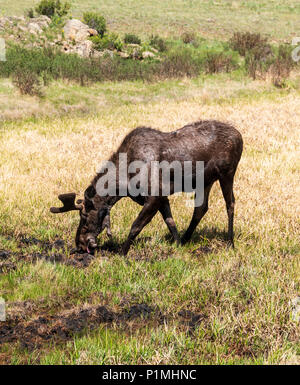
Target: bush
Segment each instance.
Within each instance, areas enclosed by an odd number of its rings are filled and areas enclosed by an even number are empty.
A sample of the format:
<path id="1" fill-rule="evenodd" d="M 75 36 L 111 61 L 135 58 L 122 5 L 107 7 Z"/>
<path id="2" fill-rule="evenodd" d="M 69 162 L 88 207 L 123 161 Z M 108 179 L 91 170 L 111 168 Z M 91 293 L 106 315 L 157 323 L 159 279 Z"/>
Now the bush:
<path id="1" fill-rule="evenodd" d="M 38 48 L 26 48 L 16 45 L 9 45 L 6 54 L 7 61 L 0 63 L 0 77 L 6 77 L 13 76 L 14 82 L 20 89 L 21 93 L 39 94 L 40 88 L 40 78 L 45 86 L 53 79 L 67 79 L 85 85 L 91 82 L 110 80 L 110 81 L 135 80 L 153 81 L 158 79 L 175 78 L 179 78 L 183 76 L 191 77 L 196 76 L 206 68 L 207 55 L 207 51 L 201 52 L 189 46 L 182 46 L 176 47 L 161 56 L 161 60 L 146 60 L 142 61 L 130 59 L 125 60 L 117 55 L 107 55 L 97 58 L 85 58 L 81 57 L 76 54 L 67 54 L 51 47 L 42 49 Z M 94 40 L 103 41 L 99 36 L 91 38 Z M 222 68 L 226 70 L 226 64 Z"/>
<path id="2" fill-rule="evenodd" d="M 150 38 L 150 43 L 149 41 L 150 46 L 151 46 L 156 49 L 160 52 L 164 52 L 167 51 L 167 45 L 164 39 L 160 37 L 157 35 L 152 35 Z"/>
<path id="3" fill-rule="evenodd" d="M 91 28 L 97 30 L 98 34 L 102 37 L 103 37 L 105 32 L 106 32 L 106 23 L 105 18 L 101 15 L 97 13 L 93 12 L 86 12 L 85 14 L 84 12 L 83 19 L 84 23 L 88 25 Z"/>
<path id="4" fill-rule="evenodd" d="M 232 70 L 237 66 L 232 55 L 231 54 L 227 54 L 223 52 L 207 52 L 205 63 L 205 68 L 206 72 L 211 74 L 214 73 L 222 72 L 223 71 L 228 72 Z"/>
<path id="5" fill-rule="evenodd" d="M 236 32 L 230 40 L 229 43 L 233 50 L 238 51 L 241 56 L 246 56 L 247 52 L 254 49 L 262 49 L 268 46 L 269 47 L 267 43 L 267 38 L 263 38 L 259 33 L 255 33 L 245 32 L 246 33 L 240 32 Z"/>
<path id="6" fill-rule="evenodd" d="M 116 33 L 112 33 L 110 34 L 106 34 L 105 33 L 103 37 L 97 36 L 90 37 L 93 43 L 96 50 L 101 51 L 106 50 L 104 49 L 112 50 L 117 49 L 115 50 L 121 51 L 123 46 L 123 44 L 121 40 L 117 34 Z"/>
<path id="7" fill-rule="evenodd" d="M 194 32 L 184 32 L 181 36 L 181 40 L 186 44 L 190 44 L 196 41 L 196 36 Z"/>
<path id="8" fill-rule="evenodd" d="M 29 9 L 25 11 L 25 16 L 27 16 L 29 18 L 34 18 L 34 10 L 33 8 L 29 8 Z"/>
<path id="9" fill-rule="evenodd" d="M 133 34 L 125 34 L 124 40 L 125 44 L 136 44 L 140 45 L 141 44 L 141 40 L 137 35 Z"/>
<path id="10" fill-rule="evenodd" d="M 200 70 L 200 66 L 192 55 L 192 51 L 185 49 L 175 49 L 169 52 L 161 63 L 160 70 L 160 77 L 167 78 L 176 78 L 184 76 L 190 77 L 199 75 Z"/>
<path id="11" fill-rule="evenodd" d="M 71 5 L 67 2 L 63 4 L 60 0 L 41 0 L 41 1 L 37 6 L 35 9 L 38 14 L 41 15 L 45 15 L 51 18 L 55 15 L 62 17 L 67 15 L 70 9 Z"/>
<path id="12" fill-rule="evenodd" d="M 275 86 L 281 88 L 285 86 L 286 79 L 290 76 L 290 73 L 292 69 L 295 64 L 292 58 L 291 52 L 291 48 L 288 46 L 284 45 L 280 45 L 276 56 L 271 66 L 272 81 Z"/>
<path id="13" fill-rule="evenodd" d="M 21 94 L 25 94 L 32 95 L 42 96 L 41 87 L 41 83 L 37 74 L 28 69 L 20 68 L 13 73 L 13 84 L 20 90 Z"/>
<path id="14" fill-rule="evenodd" d="M 248 74 L 250 76 L 255 80 L 255 79 L 260 78 L 264 79 L 270 67 L 271 63 L 271 56 L 268 50 L 267 53 L 265 47 L 263 47 L 259 46 L 252 49 L 246 54 L 245 61 L 245 67 Z"/>

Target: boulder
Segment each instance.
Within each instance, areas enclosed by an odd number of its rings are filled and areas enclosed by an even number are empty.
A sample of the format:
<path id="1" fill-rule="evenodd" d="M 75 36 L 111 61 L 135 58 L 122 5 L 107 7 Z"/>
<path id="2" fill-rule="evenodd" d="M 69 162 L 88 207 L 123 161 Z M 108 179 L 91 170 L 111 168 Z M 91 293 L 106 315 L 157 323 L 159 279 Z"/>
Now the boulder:
<path id="1" fill-rule="evenodd" d="M 154 56 L 156 55 L 152 52 L 148 51 L 144 51 L 142 54 L 143 59 L 150 58 L 156 57 Z"/>
<path id="2" fill-rule="evenodd" d="M 45 15 L 41 15 L 39 16 L 31 19 L 31 22 L 33 22 L 37 24 L 42 28 L 46 28 L 50 25 L 51 21 L 51 19 Z"/>
<path id="3" fill-rule="evenodd" d="M 90 40 L 86 40 L 75 46 L 74 47 L 74 52 L 78 54 L 79 56 L 84 57 L 90 57 L 93 51 L 93 44 Z"/>
<path id="4" fill-rule="evenodd" d="M 34 22 L 32 22 L 28 24 L 28 31 L 33 34 L 40 34 L 42 32 L 42 28 L 39 26 L 40 25 Z"/>
<path id="5" fill-rule="evenodd" d="M 130 56 L 128 53 L 124 52 L 118 52 L 119 56 L 125 59 L 129 58 Z"/>
<path id="6" fill-rule="evenodd" d="M 12 22 L 8 19 L 10 18 L 5 17 L 1 17 L 0 20 L 0 29 L 5 29 L 5 26 L 8 24 L 10 24 L 11 26 Z"/>
<path id="7" fill-rule="evenodd" d="M 126 45 L 128 46 L 126 47 L 136 48 L 140 48 L 142 47 L 138 44 L 130 43 Z"/>
<path id="8" fill-rule="evenodd" d="M 66 39 L 73 40 L 77 42 L 81 42 L 87 39 L 90 35 L 89 30 L 90 30 L 89 26 L 88 26 L 77 19 L 72 19 L 67 21 L 64 27 L 64 35 Z"/>
<path id="9" fill-rule="evenodd" d="M 98 31 L 94 29 L 90 28 L 89 30 L 88 28 L 88 32 L 90 36 L 94 36 L 98 35 Z"/>

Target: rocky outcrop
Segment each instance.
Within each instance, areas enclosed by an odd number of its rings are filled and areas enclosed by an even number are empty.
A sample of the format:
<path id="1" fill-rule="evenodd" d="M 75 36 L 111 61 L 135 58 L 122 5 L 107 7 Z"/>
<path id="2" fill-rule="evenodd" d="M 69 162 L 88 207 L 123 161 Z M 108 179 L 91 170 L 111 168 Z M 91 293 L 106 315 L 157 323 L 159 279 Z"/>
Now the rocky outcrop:
<path id="1" fill-rule="evenodd" d="M 0 29 L 4 30 L 8 28 L 16 28 L 22 32 L 28 32 L 32 34 L 41 34 L 44 29 L 48 28 L 52 20 L 46 16 L 42 15 L 34 18 L 28 19 L 22 16 L 20 17 L 14 16 L 8 17 L 4 17 L 0 18 Z"/>
<path id="2" fill-rule="evenodd" d="M 118 55 L 124 59 L 129 59 L 142 60 L 159 56 L 158 51 L 153 48 L 149 47 L 145 50 L 140 44 L 129 44 L 123 45 L 122 51 L 107 49 L 100 51 L 94 49 L 93 42 L 88 38 L 98 35 L 97 30 L 91 28 L 87 25 L 77 19 L 71 19 L 67 20 L 64 26 L 62 35 L 55 26 L 51 27 L 51 19 L 43 14 L 37 17 L 30 18 L 22 16 L 0 17 L 0 37 L 10 40 L 20 42 L 26 46 L 39 48 L 48 47 L 55 47 L 62 50 L 66 53 L 72 53 L 77 54 L 82 57 L 97 57 Z M 57 35 L 51 38 L 47 37 L 53 35 L 53 30 Z M 46 34 L 47 29 L 49 29 L 50 34 Z M 35 35 L 34 39 L 29 35 Z"/>
<path id="3" fill-rule="evenodd" d="M 88 37 L 97 35 L 98 34 L 96 30 L 92 29 L 87 25 L 81 22 L 80 20 L 76 19 L 72 19 L 67 21 L 64 27 L 64 33 L 65 39 L 70 40 L 72 40 L 76 42 L 81 42 L 85 41 Z"/>

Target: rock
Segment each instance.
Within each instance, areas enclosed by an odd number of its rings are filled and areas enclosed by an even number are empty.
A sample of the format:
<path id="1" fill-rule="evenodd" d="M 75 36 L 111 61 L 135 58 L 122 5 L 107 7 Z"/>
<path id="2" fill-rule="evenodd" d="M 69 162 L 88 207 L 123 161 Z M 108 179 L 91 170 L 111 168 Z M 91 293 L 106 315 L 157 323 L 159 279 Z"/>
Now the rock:
<path id="1" fill-rule="evenodd" d="M 48 17 L 44 15 L 41 15 L 41 16 L 34 18 L 31 19 L 31 22 L 33 22 L 37 24 L 42 28 L 47 28 L 51 22 L 51 19 Z"/>
<path id="2" fill-rule="evenodd" d="M 292 320 L 296 322 L 299 322 L 300 320 L 300 298 L 299 296 L 295 298 L 291 301 L 292 309 Z"/>
<path id="3" fill-rule="evenodd" d="M 124 52 L 118 52 L 119 56 L 125 59 L 129 58 L 130 56 L 128 53 Z"/>
<path id="4" fill-rule="evenodd" d="M 114 54 L 114 52 L 106 49 L 107 50 L 99 51 L 95 50 L 92 52 L 92 56 L 95 58 L 98 58 L 106 56 L 110 56 L 112 58 Z"/>
<path id="5" fill-rule="evenodd" d="M 140 48 L 135 48 L 133 51 L 131 56 L 135 59 L 139 59 L 143 56 L 141 56 L 141 52 Z"/>
<path id="6" fill-rule="evenodd" d="M 130 44 L 127 44 L 127 47 L 137 48 L 141 48 L 142 47 L 138 44 L 132 44 L 134 43 Z"/>
<path id="7" fill-rule="evenodd" d="M 144 51 L 142 54 L 143 59 L 150 58 L 156 57 L 154 56 L 156 55 L 152 52 L 148 51 Z"/>
<path id="8" fill-rule="evenodd" d="M 18 22 L 16 23 L 21 22 L 25 22 L 25 17 L 23 16 L 12 16 L 8 18 L 11 20 L 13 21 L 11 22 Z"/>
<path id="9" fill-rule="evenodd" d="M 2 17 L 1 19 L 0 17 L 0 28 L 3 29 L 4 29 L 7 24 L 13 24 L 13 22 L 6 17 Z"/>
<path id="10" fill-rule="evenodd" d="M 88 34 L 89 32 L 90 36 L 94 36 L 98 35 L 98 31 L 94 29 L 90 29 L 92 28 L 88 29 Z"/>
<path id="11" fill-rule="evenodd" d="M 27 28 L 24 26 L 20 25 L 19 27 L 18 25 L 18 28 L 20 32 L 25 32 L 23 33 L 27 32 Z"/>
<path id="12" fill-rule="evenodd" d="M 87 41 L 84 41 L 78 45 L 77 44 L 74 48 L 74 50 L 79 56 L 84 57 L 90 57 L 93 51 L 93 43 L 89 40 L 85 40 Z"/>
<path id="13" fill-rule="evenodd" d="M 64 27 L 64 35 L 66 39 L 72 40 L 80 42 L 86 40 L 90 35 L 89 31 L 90 29 L 88 26 L 77 19 L 70 19 L 72 20 L 68 20 Z"/>
<path id="14" fill-rule="evenodd" d="M 37 17 L 32 19 L 33 20 L 38 22 L 42 22 L 48 25 L 51 23 L 51 19 L 47 16 L 45 15 L 41 15 Z"/>
<path id="15" fill-rule="evenodd" d="M 28 24 L 28 31 L 33 34 L 40 34 L 42 32 L 42 28 L 39 26 L 40 25 L 34 22 L 32 22 Z"/>
<path id="16" fill-rule="evenodd" d="M 94 58 L 98 58 L 103 57 L 105 53 L 102 51 L 93 50 L 95 51 L 92 53 L 92 55 Z"/>

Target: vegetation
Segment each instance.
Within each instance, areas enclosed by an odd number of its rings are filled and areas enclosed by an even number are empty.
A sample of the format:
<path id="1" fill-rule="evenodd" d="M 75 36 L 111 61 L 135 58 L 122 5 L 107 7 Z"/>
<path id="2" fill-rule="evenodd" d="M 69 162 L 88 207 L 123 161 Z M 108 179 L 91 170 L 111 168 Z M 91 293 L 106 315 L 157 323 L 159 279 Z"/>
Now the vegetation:
<path id="1" fill-rule="evenodd" d="M 160 52 L 164 52 L 167 51 L 167 45 L 165 40 L 157 35 L 151 35 L 149 44 Z"/>
<path id="2" fill-rule="evenodd" d="M 137 36 L 134 34 L 127 34 L 129 33 L 125 34 L 124 41 L 127 44 L 141 44 L 141 39 Z"/>
<path id="3" fill-rule="evenodd" d="M 252 50 L 256 50 L 263 51 L 270 47 L 267 43 L 267 38 L 261 36 L 261 34 L 257 33 L 252 33 L 248 32 L 244 33 L 240 32 L 235 32 L 233 36 L 230 40 L 230 44 L 233 50 L 238 51 L 240 55 L 245 56 L 248 52 Z"/>
<path id="4" fill-rule="evenodd" d="M 215 79 L 200 95 L 201 87 L 191 81 L 183 84 L 166 82 L 159 87 L 152 85 L 153 98 L 147 85 L 106 83 L 101 89 L 91 89 L 92 111 L 99 110 L 96 114 L 77 117 L 36 118 L 18 122 L 3 122 L 1 134 L 1 158 L 2 170 L 0 222 L 1 226 L 0 249 L 10 251 L 10 256 L 1 261 L 4 272 L 0 277 L 1 295 L 7 300 L 7 315 L 21 328 L 42 314 L 47 330 L 55 330 L 55 321 L 65 328 L 63 319 L 90 307 L 101 306 L 119 318 L 93 323 L 88 314 L 77 332 L 69 331 L 69 337 L 62 341 L 50 333 L 38 348 L 33 348 L 36 338 L 28 333 L 17 341 L 0 344 L 2 363 L 119 363 L 185 363 L 252 364 L 299 363 L 299 327 L 291 317 L 290 301 L 299 295 L 299 244 L 297 238 L 297 218 L 293 210 L 299 205 L 299 196 L 290 192 L 296 190 L 299 164 L 295 148 L 298 133 L 294 128 L 299 119 L 299 91 L 283 94 L 274 90 L 267 94 L 246 93 L 240 83 L 241 94 L 231 97 L 238 82 L 230 83 L 228 77 Z M 231 121 L 242 132 L 246 145 L 236 179 L 236 250 L 228 250 L 225 243 L 226 213 L 219 186 L 215 186 L 211 194 L 210 207 L 190 244 L 180 248 L 170 244 L 167 230 L 159 216 L 143 231 L 126 260 L 117 252 L 140 208 L 128 200 L 121 201 L 118 209 L 112 210 L 113 243 L 108 243 L 104 234 L 99 237 L 99 244 L 104 246 L 87 267 L 67 265 L 74 260 L 70 253 L 79 214 L 51 215 L 46 208 L 56 204 L 57 193 L 75 190 L 81 195 L 98 167 L 117 147 L 121 139 L 135 126 L 144 124 L 170 131 L 198 118 L 200 113 L 203 117 Z M 186 197 L 171 197 L 171 205 L 180 233 L 187 227 L 193 211 L 185 206 Z M 76 94 L 75 104 L 84 98 L 88 89 L 65 88 L 56 83 L 52 100 L 60 100 L 62 109 Z M 101 140 L 98 156 L 86 158 L 91 152 L 91 144 Z M 228 98 L 220 103 L 215 97 L 220 84 L 222 96 L 227 93 Z M 66 255 L 66 260 L 51 262 L 50 255 Z M 66 242 L 60 250 L 51 246 L 59 238 Z M 103 104 L 103 92 L 108 98 L 108 104 Z M 189 92 L 179 97 L 181 89 Z M 274 129 L 274 115 L 278 118 Z M 114 95 L 114 104 L 109 100 Z"/>
<path id="5" fill-rule="evenodd" d="M 281 45 L 278 47 L 278 51 L 274 61 L 271 66 L 272 80 L 274 85 L 278 87 L 284 87 L 286 84 L 286 79 L 289 77 L 292 70 L 295 66 L 295 61 L 294 63 L 292 59 L 291 48 L 286 45 Z"/>
<path id="6" fill-rule="evenodd" d="M 27 68 L 21 69 L 23 68 L 17 68 L 13 73 L 13 84 L 20 90 L 21 94 L 35 95 L 40 96 L 42 95 L 40 86 L 41 88 L 40 80 L 36 73 L 31 71 Z"/>
<path id="7" fill-rule="evenodd" d="M 101 37 L 103 37 L 105 32 L 106 32 L 106 22 L 105 18 L 101 15 L 97 13 L 93 12 L 85 12 L 83 16 L 83 21 L 92 28 L 96 30 Z"/>
<path id="8" fill-rule="evenodd" d="M 104 34 L 102 38 L 100 35 L 99 35 L 91 37 L 91 39 L 94 45 L 94 48 L 99 51 L 108 50 L 114 50 L 121 51 L 123 44 L 119 36 L 115 33 L 111 33 L 109 34 Z"/>
<path id="9" fill-rule="evenodd" d="M 126 17 L 119 1 L 81 2 L 73 0 L 72 15 L 81 18 L 86 9 L 94 9 L 106 18 L 114 21 L 103 35 L 93 39 L 95 45 L 115 33 L 119 36 L 129 33 L 141 37 L 137 57 L 120 58 L 116 45 L 101 57 L 85 58 L 63 52 L 58 48 L 39 48 L 7 43 L 6 62 L 0 62 L 0 296 L 6 300 L 7 322 L 1 325 L 0 363 L 11 364 L 300 364 L 300 325 L 293 317 L 291 301 L 300 296 L 299 223 L 296 208 L 300 206 L 298 186 L 300 164 L 297 149 L 300 119 L 299 101 L 300 89 L 299 67 L 291 60 L 290 47 L 280 41 L 300 32 L 297 26 L 300 9 L 297 1 L 203 2 L 175 0 L 162 2 L 157 0 L 127 1 Z M 111 213 L 113 239 L 109 241 L 104 233 L 99 236 L 99 250 L 93 258 L 79 257 L 72 252 L 79 213 L 56 216 L 50 214 L 48 208 L 57 204 L 57 194 L 74 190 L 80 198 L 95 172 L 117 147 L 124 136 L 136 126 L 145 125 L 169 132 L 200 118 L 231 122 L 243 135 L 245 147 L 235 180 L 236 213 L 235 220 L 235 251 L 226 247 L 227 214 L 220 188 L 215 184 L 210 197 L 209 208 L 189 244 L 182 246 L 173 245 L 161 218 L 158 214 L 139 236 L 126 259 L 118 252 L 141 208 L 128 199 L 121 200 Z M 192 209 L 186 203 L 190 196 L 171 196 L 170 201 L 176 224 L 181 235 L 191 221 Z M 23 12 L 21 2 L 4 2 L 3 9 L 12 15 L 16 6 Z M 243 34 L 247 29 L 261 34 L 253 46 L 244 43 L 254 38 Z M 195 37 L 182 41 L 182 25 Z M 154 49 L 156 57 L 142 59 L 142 53 Z M 233 36 L 233 28 L 241 27 L 239 38 Z M 254 22 L 259 11 L 261 23 Z M 53 35 L 60 26 L 51 26 Z M 234 48 L 233 41 L 241 43 Z"/>
<path id="10" fill-rule="evenodd" d="M 169 0 L 165 1 L 157 0 L 127 0 L 124 11 L 124 0 L 103 0 L 99 1 L 93 0 L 72 0 L 71 15 L 76 18 L 81 18 L 83 13 L 90 10 L 97 12 L 104 16 L 106 20 L 112 20 L 111 29 L 121 35 L 128 33 L 133 33 L 141 37 L 156 34 L 168 37 L 180 36 L 183 30 L 193 31 L 210 39 L 229 39 L 235 30 L 250 31 L 272 37 L 277 41 L 291 41 L 294 36 L 300 36 L 299 16 L 300 12 L 300 5 L 298 0 L 278 0 L 266 1 L 256 0 L 246 1 L 242 0 L 230 1 L 220 1 L 204 0 L 200 1 L 190 0 Z M 1 10 L 4 15 L 22 15 L 25 9 L 33 5 L 33 0 L 17 0 L 13 2 L 1 0 Z"/>
<path id="11" fill-rule="evenodd" d="M 63 3 L 59 0 L 41 0 L 39 4 L 35 7 L 36 12 L 40 15 L 45 15 L 51 18 L 55 16 L 57 16 L 62 17 L 67 15 L 70 9 L 71 5 L 71 4 L 67 2 Z M 28 12 L 32 13 L 32 10 Z"/>

